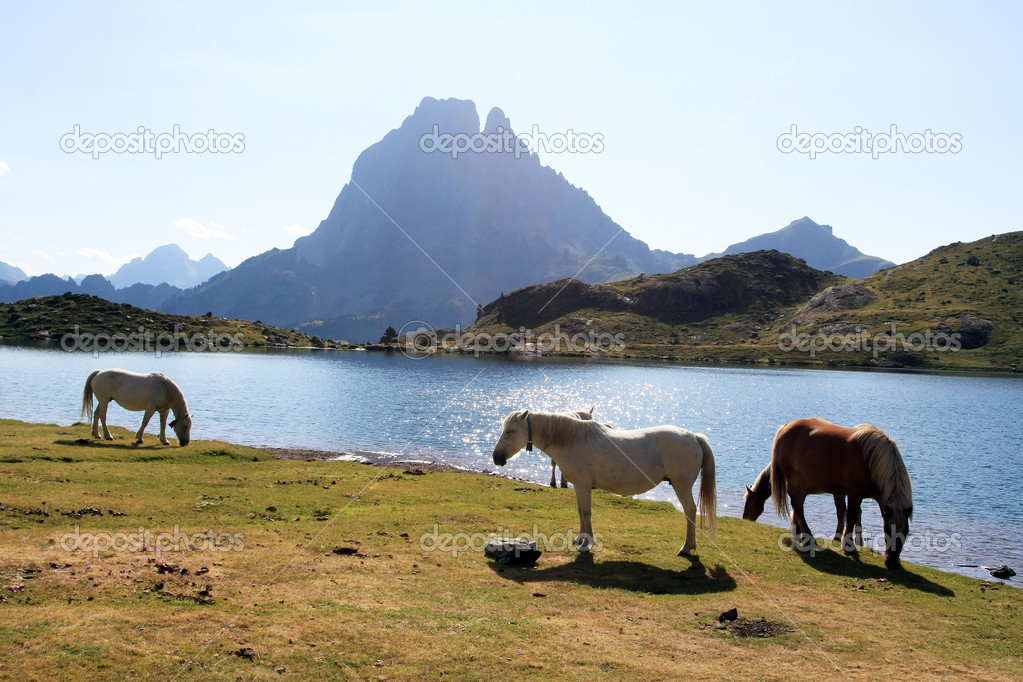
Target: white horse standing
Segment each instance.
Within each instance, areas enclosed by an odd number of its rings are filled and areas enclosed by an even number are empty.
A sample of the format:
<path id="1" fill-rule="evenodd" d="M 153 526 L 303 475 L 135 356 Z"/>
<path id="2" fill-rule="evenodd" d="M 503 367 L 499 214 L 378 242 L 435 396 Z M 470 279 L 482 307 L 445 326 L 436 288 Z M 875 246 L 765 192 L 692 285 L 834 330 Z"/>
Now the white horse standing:
<path id="1" fill-rule="evenodd" d="M 92 436 L 100 438 L 99 423 L 103 425 L 103 437 L 107 440 L 113 439 L 107 427 L 106 417 L 108 404 L 112 399 L 126 409 L 132 411 L 146 411 L 141 426 L 136 435 L 136 444 L 143 443 L 143 433 L 155 411 L 160 414 L 160 444 L 169 445 L 166 434 L 168 412 L 173 410 L 175 419 L 169 423 L 182 446 L 189 444 L 192 419 L 182 392 L 176 384 L 162 373 L 141 374 L 119 369 L 93 370 L 87 379 L 83 393 L 82 413 L 92 422 Z M 97 405 L 94 415 L 92 399 L 95 394 Z"/>
<path id="2" fill-rule="evenodd" d="M 650 490 L 662 481 L 668 481 L 675 491 L 685 513 L 687 529 L 685 543 L 677 555 L 689 556 L 696 545 L 696 521 L 697 505 L 692 494 L 692 488 L 702 471 L 699 498 L 701 528 L 706 519 L 711 533 L 716 531 L 716 483 L 714 454 L 705 436 L 669 425 L 633 430 L 613 429 L 597 422 L 552 413 L 523 411 L 510 413 L 503 421 L 502 433 L 493 453 L 494 464 L 503 466 L 526 445 L 533 443 L 552 458 L 575 487 L 581 530 L 573 542 L 582 551 L 589 551 L 593 541 L 591 518 L 591 489 L 596 488 L 622 495 L 636 495 Z"/>

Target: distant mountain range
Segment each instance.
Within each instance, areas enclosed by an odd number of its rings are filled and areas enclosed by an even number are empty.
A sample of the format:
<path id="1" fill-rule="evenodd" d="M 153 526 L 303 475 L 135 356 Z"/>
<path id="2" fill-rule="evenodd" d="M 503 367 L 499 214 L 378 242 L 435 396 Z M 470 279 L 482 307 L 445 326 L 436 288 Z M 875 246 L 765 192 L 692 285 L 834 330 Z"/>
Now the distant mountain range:
<path id="1" fill-rule="evenodd" d="M 833 234 L 833 228 L 829 225 L 819 225 L 808 217 L 804 217 L 775 232 L 760 235 L 730 246 L 723 253 L 711 253 L 699 260 L 704 261 L 722 256 L 765 250 L 777 250 L 804 259 L 810 267 L 854 278 L 866 277 L 880 270 L 895 266 L 893 262 L 874 256 L 868 256 Z"/>
<path id="2" fill-rule="evenodd" d="M 424 152 L 421 141 L 428 135 L 477 136 L 492 140 L 512 125 L 500 108 L 491 109 L 482 128 L 474 102 L 425 98 L 411 116 L 357 158 L 350 178 L 327 217 L 311 235 L 298 239 L 292 248 L 266 252 L 165 303 L 167 312 L 198 314 L 207 310 L 229 317 L 256 319 L 330 337 L 354 339 L 376 338 L 385 327 L 420 319 L 436 327 L 466 326 L 477 318 L 477 306 L 524 285 L 570 277 L 589 283 L 615 281 L 639 274 L 672 272 L 706 259 L 651 249 L 608 217 L 584 190 L 574 186 L 552 168 L 541 166 L 537 155 L 511 149 L 451 155 Z M 819 268 L 845 267 L 863 255 L 808 218 L 769 236 L 803 253 Z M 789 236 L 816 227 L 814 238 Z M 873 258 L 879 268 L 888 262 Z"/>
<path id="3" fill-rule="evenodd" d="M 349 183 L 343 187 L 330 212 L 313 233 L 296 241 L 290 249 L 276 249 L 251 257 L 232 271 L 210 254 L 196 262 L 175 245 L 165 245 L 127 264 L 103 282 L 87 277 L 78 285 L 51 275 L 0 287 L 0 302 L 30 295 L 89 293 L 171 313 L 197 315 L 210 311 L 219 316 L 257 320 L 318 335 L 357 341 L 378 338 L 384 328 L 421 320 L 437 328 L 472 324 L 483 304 L 519 287 L 571 277 L 586 283 L 614 282 L 642 274 L 670 273 L 712 258 L 652 249 L 609 218 L 590 195 L 521 147 L 507 146 L 456 155 L 425 151 L 423 140 L 431 136 L 498 141 L 512 124 L 499 108 L 491 109 L 482 128 L 475 104 L 466 100 L 425 98 L 406 120 L 356 159 Z M 832 229 L 804 217 L 779 230 L 729 247 L 724 254 L 774 248 L 803 258 L 813 267 L 860 278 L 892 263 L 864 254 L 833 235 Z"/>
<path id="4" fill-rule="evenodd" d="M 66 293 L 95 295 L 117 303 L 126 303 L 149 309 L 159 309 L 168 299 L 226 269 L 226 265 L 210 253 L 198 261 L 191 259 L 178 245 L 170 244 L 157 248 L 144 258 L 135 258 L 108 278 L 97 274 L 76 278 L 62 278 L 52 274 L 46 274 L 29 278 L 20 269 L 0 263 L 0 273 L 9 272 L 4 268 L 11 268 L 18 279 L 0 277 L 0 294 L 0 302 L 11 302 L 35 296 L 51 296 Z"/>
<path id="5" fill-rule="evenodd" d="M 113 274 L 106 278 L 118 289 L 138 283 L 157 285 L 165 283 L 180 289 L 188 289 L 200 284 L 215 275 L 229 269 L 221 260 L 209 253 L 199 260 L 192 260 L 185 251 L 175 244 L 168 244 L 155 249 L 143 258 L 138 257 L 123 265 Z"/>

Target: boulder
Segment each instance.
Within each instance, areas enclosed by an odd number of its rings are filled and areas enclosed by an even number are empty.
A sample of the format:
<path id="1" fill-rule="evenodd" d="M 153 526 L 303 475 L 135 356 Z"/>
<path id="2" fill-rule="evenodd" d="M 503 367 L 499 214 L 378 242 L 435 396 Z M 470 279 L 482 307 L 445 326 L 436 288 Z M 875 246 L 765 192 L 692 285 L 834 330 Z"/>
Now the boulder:
<path id="1" fill-rule="evenodd" d="M 529 541 L 519 538 L 490 538 L 485 544 L 484 551 L 486 556 L 502 564 L 519 565 L 530 565 L 535 563 L 542 554 L 535 541 Z"/>

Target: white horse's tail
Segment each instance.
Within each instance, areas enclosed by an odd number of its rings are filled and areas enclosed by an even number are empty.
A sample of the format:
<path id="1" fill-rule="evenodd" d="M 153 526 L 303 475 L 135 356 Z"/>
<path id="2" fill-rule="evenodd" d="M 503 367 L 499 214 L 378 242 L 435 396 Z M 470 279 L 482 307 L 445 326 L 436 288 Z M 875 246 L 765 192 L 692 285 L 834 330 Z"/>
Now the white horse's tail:
<path id="1" fill-rule="evenodd" d="M 88 377 L 86 381 L 83 393 L 82 410 L 82 415 L 86 417 L 89 422 L 91 422 L 93 418 L 93 400 L 92 379 L 102 370 L 94 370 Z"/>
<path id="2" fill-rule="evenodd" d="M 716 496 L 716 465 L 713 451 L 706 437 L 701 434 L 695 434 L 703 452 L 703 459 L 701 467 L 701 480 L 699 496 L 699 502 L 700 524 L 702 529 L 705 518 L 708 522 L 709 534 L 714 535 L 717 529 Z"/>

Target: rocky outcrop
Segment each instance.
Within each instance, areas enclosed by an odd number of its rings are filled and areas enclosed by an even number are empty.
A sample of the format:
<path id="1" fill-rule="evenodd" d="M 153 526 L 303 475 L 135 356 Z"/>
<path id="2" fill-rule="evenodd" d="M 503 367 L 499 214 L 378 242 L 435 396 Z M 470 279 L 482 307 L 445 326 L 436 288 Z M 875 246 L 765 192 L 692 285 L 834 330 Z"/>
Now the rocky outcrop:
<path id="1" fill-rule="evenodd" d="M 811 297 L 797 312 L 789 324 L 797 327 L 815 322 L 821 318 L 839 312 L 857 310 L 863 308 L 878 299 L 876 293 L 866 286 L 856 281 L 829 287 Z"/>

